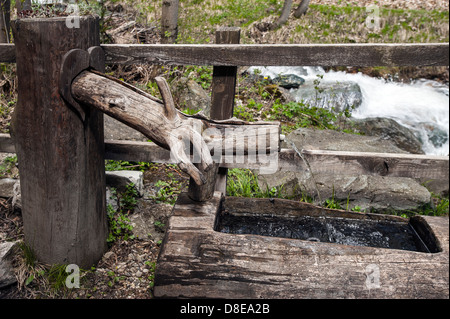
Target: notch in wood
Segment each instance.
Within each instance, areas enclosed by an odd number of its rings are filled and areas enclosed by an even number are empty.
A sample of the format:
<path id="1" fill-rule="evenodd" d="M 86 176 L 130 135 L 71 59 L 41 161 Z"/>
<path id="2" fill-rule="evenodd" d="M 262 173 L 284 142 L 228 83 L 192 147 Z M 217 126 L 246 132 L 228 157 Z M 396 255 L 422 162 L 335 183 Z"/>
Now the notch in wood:
<path id="1" fill-rule="evenodd" d="M 79 49 L 72 49 L 63 56 L 60 73 L 60 83 L 59 90 L 62 97 L 70 106 L 73 109 L 83 122 L 85 121 L 86 113 L 84 109 L 72 96 L 71 87 L 73 79 L 83 71 L 89 68 L 90 62 L 89 54 L 87 51 Z"/>

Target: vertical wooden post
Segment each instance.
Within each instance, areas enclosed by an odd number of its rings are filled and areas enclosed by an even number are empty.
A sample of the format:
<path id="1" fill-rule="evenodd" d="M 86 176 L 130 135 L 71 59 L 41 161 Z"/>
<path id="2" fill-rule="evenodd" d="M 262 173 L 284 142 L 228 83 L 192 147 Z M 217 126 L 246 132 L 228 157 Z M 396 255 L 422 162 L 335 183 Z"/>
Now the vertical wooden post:
<path id="1" fill-rule="evenodd" d="M 179 0 L 163 0 L 162 10 L 161 25 L 162 26 L 161 33 L 162 31 L 161 38 L 161 42 L 164 44 L 168 44 L 175 43 L 178 35 L 178 16 Z"/>
<path id="2" fill-rule="evenodd" d="M 74 48 L 86 50 L 100 44 L 99 19 L 92 17 L 69 17 L 79 19 L 79 24 L 68 23 L 64 17 L 41 19 L 19 19 L 12 23 L 15 41 L 18 84 L 18 102 L 12 119 L 11 130 L 17 152 L 20 170 L 22 205 L 25 241 L 34 251 L 38 259 L 46 263 L 75 264 L 81 267 L 90 267 L 100 259 L 107 247 L 106 243 L 107 233 L 104 158 L 103 114 L 97 110 L 85 108 L 86 117 L 84 122 L 76 113 L 61 97 L 59 91 L 59 80 L 62 58 L 65 53 Z"/>
<path id="3" fill-rule="evenodd" d="M 237 74 L 237 67 L 221 66 L 216 66 L 213 71 L 212 92 L 211 119 L 222 120 L 231 118 L 233 116 Z M 224 27 L 218 29 L 216 32 L 216 44 L 240 44 L 240 28 L 234 28 Z M 226 194 L 227 168 L 220 168 L 216 181 L 216 190 Z"/>
<path id="4" fill-rule="evenodd" d="M 11 5 L 10 0 L 0 0 L 0 43 L 9 43 L 10 41 L 10 9 Z"/>

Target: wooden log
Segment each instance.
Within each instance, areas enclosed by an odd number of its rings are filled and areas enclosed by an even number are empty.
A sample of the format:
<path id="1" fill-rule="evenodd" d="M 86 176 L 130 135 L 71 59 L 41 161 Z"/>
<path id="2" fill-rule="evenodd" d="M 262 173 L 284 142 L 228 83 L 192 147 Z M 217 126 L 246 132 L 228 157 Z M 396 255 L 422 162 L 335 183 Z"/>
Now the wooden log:
<path id="1" fill-rule="evenodd" d="M 279 123 L 264 123 L 248 124 L 248 128 L 241 125 L 246 123 L 238 120 L 222 121 L 215 121 L 186 115 L 176 110 L 166 82 L 161 79 L 157 81 L 163 97 L 164 103 L 122 82 L 96 72 L 84 71 L 72 82 L 72 93 L 74 98 L 80 102 L 98 109 L 116 119 L 139 131 L 163 148 L 170 150 L 172 159 L 187 173 L 194 179 L 197 185 L 203 185 L 207 181 L 203 173 L 213 166 L 213 158 L 206 142 L 220 143 L 217 147 L 243 152 L 257 148 L 257 139 L 253 137 L 254 143 L 249 143 L 249 138 L 244 138 L 246 135 L 252 137 L 260 136 L 262 143 L 258 150 L 266 153 L 268 148 L 275 149 L 279 144 Z M 198 156 L 196 163 L 201 164 L 200 169 L 195 167 L 190 157 L 190 143 L 194 149 L 194 157 Z M 261 130 L 261 126 L 265 126 L 269 129 Z M 218 159 L 223 154 L 221 149 Z"/>
<path id="2" fill-rule="evenodd" d="M 335 215 L 341 219 L 407 224 L 408 220 L 393 216 L 331 211 L 304 203 L 282 200 L 225 198 L 222 202 L 220 193 L 216 192 L 213 200 L 200 204 L 195 203 L 185 194 L 180 195 L 170 219 L 157 263 L 154 291 L 155 297 L 166 298 L 285 299 L 338 298 L 379 299 L 428 299 L 432 298 L 447 299 L 449 295 L 449 233 L 448 218 L 420 216 L 411 219 L 410 223 L 421 233 L 425 242 L 428 235 L 434 238 L 437 245 L 432 253 L 404 250 L 310 241 L 297 239 L 226 233 L 215 231 L 216 215 L 222 211 L 246 210 L 255 215 L 266 212 L 272 215 L 318 216 L 324 218 L 331 218 Z"/>
<path id="3" fill-rule="evenodd" d="M 165 44 L 174 43 L 176 42 L 178 34 L 178 20 L 179 0 L 163 0 L 162 8 L 161 25 L 161 43 Z"/>
<path id="4" fill-rule="evenodd" d="M 320 150 L 303 150 L 302 155 L 308 163 L 313 173 L 342 174 L 347 175 L 370 175 L 398 177 L 427 178 L 431 180 L 449 180 L 449 156 L 436 156 L 405 154 L 381 153 L 359 152 L 326 151 Z M 300 165 L 298 164 L 303 161 L 295 151 L 291 150 L 282 150 L 280 157 L 280 169 L 288 171 L 304 171 L 306 164 Z"/>
<path id="5" fill-rule="evenodd" d="M 203 173 L 205 177 L 206 181 L 204 185 L 198 185 L 191 177 L 189 184 L 188 192 L 188 196 L 193 200 L 197 202 L 204 202 L 209 200 L 213 197 L 219 168 L 219 164 L 214 163 L 212 168 L 208 171 Z M 202 169 L 197 163 L 197 168 Z"/>
<path id="6" fill-rule="evenodd" d="M 59 92 L 59 77 L 63 55 L 71 49 L 86 49 L 100 44 L 99 20 L 93 17 L 80 17 L 80 28 L 70 28 L 66 27 L 66 17 L 38 19 L 19 19 L 12 23 L 16 50 L 18 85 L 18 101 L 11 124 L 11 131 L 17 152 L 20 170 L 23 221 L 25 240 L 35 253 L 38 259 L 46 263 L 75 264 L 81 267 L 90 267 L 100 259 L 107 247 L 106 197 L 105 190 L 103 114 L 95 109 L 86 111 L 84 122 L 62 98 Z"/>
<path id="7" fill-rule="evenodd" d="M 213 70 L 211 109 L 211 119 L 220 120 L 230 119 L 233 116 L 235 95 L 237 78 L 237 67 L 233 66 L 215 66 Z M 219 28 L 216 32 L 216 44 L 239 44 L 240 40 L 240 28 Z M 224 168 L 219 168 L 218 175 L 215 180 L 215 189 L 224 193 L 226 193 L 227 176 L 228 170 Z"/>
<path id="8" fill-rule="evenodd" d="M 106 55 L 106 62 L 112 64 L 154 64 L 177 65 L 246 66 L 353 66 L 367 67 L 374 66 L 449 66 L 449 43 L 431 43 L 429 44 L 305 44 L 237 45 L 227 44 L 219 45 L 215 44 L 209 45 L 143 45 L 121 44 L 108 44 L 102 45 Z"/>
<path id="9" fill-rule="evenodd" d="M 197 45 L 183 44 L 175 45 L 115 44 L 102 44 L 106 57 L 106 64 L 152 64 L 177 65 L 244 66 L 258 65 L 265 66 L 297 66 L 301 65 L 318 66 L 358 66 L 362 67 L 383 66 L 449 66 L 449 43 L 412 44 L 393 44 L 297 44 L 237 45 Z M 13 44 L 0 44 L 0 62 L 6 62 L 11 63 L 15 62 L 15 52 Z"/>
<path id="10" fill-rule="evenodd" d="M 282 12 L 280 16 L 277 20 L 277 21 L 273 23 L 270 27 L 271 30 L 274 30 L 285 24 L 288 21 L 290 14 L 293 2 L 292 0 L 285 0 L 283 7 Z"/>
<path id="11" fill-rule="evenodd" d="M 300 4 L 297 8 L 294 13 L 294 17 L 296 18 L 300 18 L 302 15 L 306 14 L 307 11 L 309 7 L 310 1 L 311 0 L 302 0 Z"/>

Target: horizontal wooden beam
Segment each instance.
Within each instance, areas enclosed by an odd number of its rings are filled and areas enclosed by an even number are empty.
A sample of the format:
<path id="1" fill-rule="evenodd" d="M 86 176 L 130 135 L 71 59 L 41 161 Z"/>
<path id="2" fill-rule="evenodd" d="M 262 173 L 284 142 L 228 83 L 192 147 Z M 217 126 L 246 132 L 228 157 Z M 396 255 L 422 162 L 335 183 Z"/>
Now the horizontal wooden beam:
<path id="1" fill-rule="evenodd" d="M 449 156 L 435 156 L 407 154 L 352 152 L 313 150 L 303 150 L 302 155 L 314 173 L 322 173 L 346 175 L 372 175 L 396 177 L 404 177 L 446 181 L 449 181 Z M 175 163 L 171 160 L 170 152 L 153 143 L 132 141 L 105 140 L 105 159 L 132 161 L 162 163 Z M 221 167 L 230 168 L 269 169 L 276 165 L 276 169 L 282 171 L 303 172 L 309 169 L 304 160 L 294 151 L 290 149 L 283 149 L 278 153 L 266 156 L 263 162 L 259 157 L 252 161 L 246 155 L 240 158 L 232 155 L 222 157 Z M 14 146 L 8 134 L 0 134 L 0 152 L 14 153 Z"/>
<path id="2" fill-rule="evenodd" d="M 218 44 L 206 45 L 160 45 L 106 44 L 102 45 L 106 55 L 106 62 L 110 64 L 153 64 L 176 65 L 202 65 L 225 66 L 359 66 L 363 67 L 374 66 L 449 66 L 449 43 L 437 43 L 435 44 L 307 44 L 285 45 L 281 44 L 261 45 L 236 45 L 230 44 L 222 45 Z"/>
<path id="3" fill-rule="evenodd" d="M 288 149 L 282 149 L 279 158 L 279 166 L 280 170 L 289 171 L 304 171 L 307 166 L 304 160 L 308 162 L 309 168 L 316 174 L 321 173 L 347 175 L 371 175 L 395 177 L 426 178 L 432 180 L 449 180 L 449 156 L 436 156 L 407 154 L 385 153 L 355 152 L 315 150 L 302 150 L 303 161 L 294 150 Z"/>
<path id="4" fill-rule="evenodd" d="M 217 44 L 205 45 L 193 45 L 189 44 L 169 45 L 124 44 L 105 44 L 101 45 L 105 51 L 107 64 L 151 64 L 174 65 L 202 65 L 225 66 L 357 66 L 365 67 L 374 66 L 449 66 L 449 43 L 413 44 L 394 43 L 396 44 L 296 44 L 292 45 L 282 44 L 252 45 L 221 45 Z M 14 44 L 0 44 L 0 62 L 15 63 L 15 49 Z"/>

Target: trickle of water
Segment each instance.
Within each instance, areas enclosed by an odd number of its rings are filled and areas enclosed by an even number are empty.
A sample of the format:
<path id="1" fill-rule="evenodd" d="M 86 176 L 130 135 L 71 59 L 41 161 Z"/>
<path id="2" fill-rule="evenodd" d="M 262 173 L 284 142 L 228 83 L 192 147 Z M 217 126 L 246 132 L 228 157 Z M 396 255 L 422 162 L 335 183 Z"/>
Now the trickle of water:
<path id="1" fill-rule="evenodd" d="M 285 141 L 291 145 L 294 150 L 299 156 L 302 160 L 306 166 L 310 176 L 313 182 L 318 196 L 319 202 L 322 202 L 321 196 L 313 172 L 309 163 L 305 157 L 303 155 L 301 151 L 299 151 L 294 142 L 293 142 L 286 138 L 286 140 Z"/>

